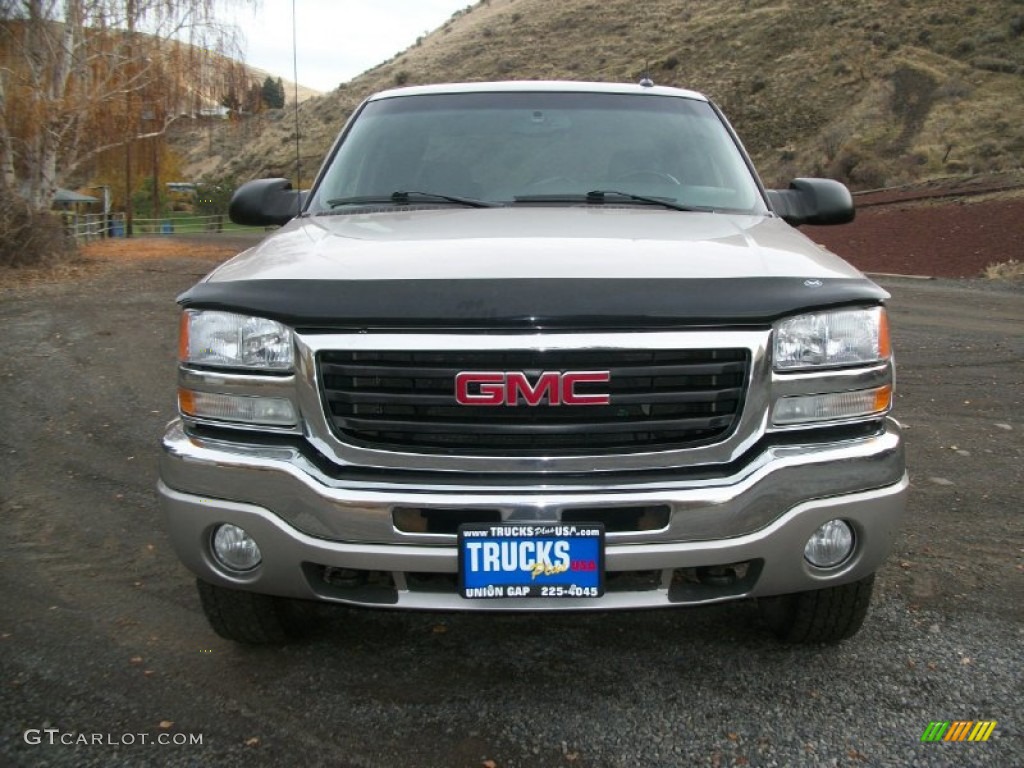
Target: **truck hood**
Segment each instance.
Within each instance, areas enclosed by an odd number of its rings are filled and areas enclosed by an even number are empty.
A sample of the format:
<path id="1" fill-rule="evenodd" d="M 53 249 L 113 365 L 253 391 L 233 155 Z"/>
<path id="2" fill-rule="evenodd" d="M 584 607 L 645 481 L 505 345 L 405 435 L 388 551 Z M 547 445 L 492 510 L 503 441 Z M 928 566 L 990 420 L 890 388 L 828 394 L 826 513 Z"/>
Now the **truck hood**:
<path id="1" fill-rule="evenodd" d="M 775 217 L 610 206 L 522 207 L 490 209 L 434 208 L 311 216 L 297 219 L 253 248 L 227 262 L 178 299 L 183 306 L 252 312 L 299 325 L 492 325 L 639 324 L 646 326 L 730 321 L 764 321 L 801 309 L 884 300 L 888 295 L 852 267 Z"/>

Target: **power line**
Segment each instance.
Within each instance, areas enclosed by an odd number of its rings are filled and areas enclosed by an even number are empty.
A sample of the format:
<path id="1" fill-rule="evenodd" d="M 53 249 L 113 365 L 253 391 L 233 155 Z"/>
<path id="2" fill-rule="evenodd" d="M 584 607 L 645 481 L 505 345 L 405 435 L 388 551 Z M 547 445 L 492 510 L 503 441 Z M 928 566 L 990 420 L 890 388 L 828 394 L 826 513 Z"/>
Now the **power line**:
<path id="1" fill-rule="evenodd" d="M 294 100 L 295 134 L 295 145 L 296 189 L 301 190 L 301 172 L 299 128 L 300 124 L 299 113 L 298 86 L 297 61 L 296 0 L 292 0 L 292 21 L 293 43 L 293 78 Z"/>

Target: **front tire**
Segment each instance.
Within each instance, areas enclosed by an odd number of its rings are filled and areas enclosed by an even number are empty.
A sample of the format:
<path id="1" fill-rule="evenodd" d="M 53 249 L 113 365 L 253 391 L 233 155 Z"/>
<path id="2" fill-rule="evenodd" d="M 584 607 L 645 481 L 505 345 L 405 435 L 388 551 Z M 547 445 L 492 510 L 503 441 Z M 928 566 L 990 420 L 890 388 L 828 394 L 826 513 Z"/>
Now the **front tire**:
<path id="1" fill-rule="evenodd" d="M 239 643 L 253 645 L 284 644 L 305 634 L 309 627 L 309 618 L 299 601 L 273 596 L 222 587 L 197 579 L 197 587 L 203 611 L 214 632 L 223 638 Z"/>
<path id="2" fill-rule="evenodd" d="M 798 644 L 832 644 L 851 637 L 859 631 L 865 619 L 873 590 L 874 573 L 858 581 L 833 587 L 791 594 L 758 599 L 758 607 L 763 621 L 784 642 Z"/>

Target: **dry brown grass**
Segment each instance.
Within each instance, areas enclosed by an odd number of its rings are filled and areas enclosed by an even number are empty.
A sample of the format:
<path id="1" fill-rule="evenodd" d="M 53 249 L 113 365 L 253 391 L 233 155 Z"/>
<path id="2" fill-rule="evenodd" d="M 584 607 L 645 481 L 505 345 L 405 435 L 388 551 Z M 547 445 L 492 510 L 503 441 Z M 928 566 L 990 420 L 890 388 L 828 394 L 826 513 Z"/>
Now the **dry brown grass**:
<path id="1" fill-rule="evenodd" d="M 1024 281 L 1024 263 L 1017 260 L 1011 260 L 1003 263 L 993 263 L 986 267 L 984 271 L 984 275 L 985 279 L 1009 282 L 1013 282 Z"/>
<path id="2" fill-rule="evenodd" d="M 171 258 L 198 258 L 213 261 L 223 261 L 237 253 L 239 249 L 235 245 L 206 241 L 199 242 L 191 240 L 185 241 L 162 238 L 113 238 L 94 241 L 82 247 L 80 251 L 83 260 L 97 262 L 116 262 L 120 263 Z"/>
<path id="3" fill-rule="evenodd" d="M 861 187 L 953 174 L 984 173 L 1020 167 L 1024 149 L 1024 39 L 1016 31 L 1024 6 L 1015 0 L 787 0 L 708 0 L 696 4 L 665 0 L 481 0 L 409 48 L 324 97 L 302 104 L 303 165 L 311 175 L 351 109 L 368 93 L 402 84 L 474 80 L 558 78 L 634 82 L 647 64 L 656 82 L 703 90 L 723 105 L 769 184 L 777 184 L 797 174 L 837 175 Z M 244 178 L 293 174 L 292 120 L 265 124 L 259 137 L 241 135 L 214 148 L 227 161 L 223 169 Z M 205 158 L 203 141 L 192 141 L 195 163 Z"/>
<path id="4" fill-rule="evenodd" d="M 156 238 L 116 238 L 95 241 L 82 246 L 73 257 L 62 261 L 55 261 L 42 265 L 19 267 L 0 267 L 0 295 L 17 293 L 30 286 L 77 281 L 111 274 L 122 268 L 167 259 L 198 259 L 210 263 L 209 268 L 235 255 L 239 250 L 238 246 L 214 241 L 185 241 Z"/>

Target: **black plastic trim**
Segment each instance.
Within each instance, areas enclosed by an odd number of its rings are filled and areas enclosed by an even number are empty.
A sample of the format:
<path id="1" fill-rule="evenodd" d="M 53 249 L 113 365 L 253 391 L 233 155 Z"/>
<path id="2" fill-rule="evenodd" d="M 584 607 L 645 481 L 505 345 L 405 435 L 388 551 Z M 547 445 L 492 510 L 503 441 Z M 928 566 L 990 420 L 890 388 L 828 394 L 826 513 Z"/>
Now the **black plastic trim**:
<path id="1" fill-rule="evenodd" d="M 219 309 L 268 317 L 293 326 L 393 328 L 397 326 L 523 328 L 599 325 L 605 327 L 649 329 L 707 324 L 769 322 L 792 313 L 858 303 L 877 304 L 890 297 L 888 293 L 866 278 L 743 277 L 702 279 L 590 278 L 461 279 L 327 280 L 277 279 L 201 282 L 178 297 L 178 303 L 187 308 Z"/>

